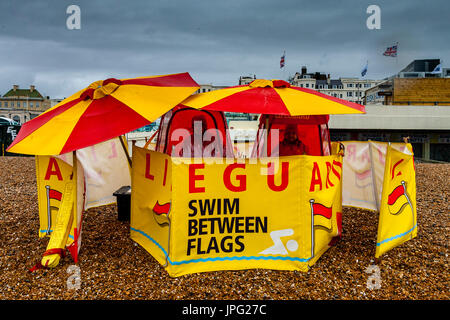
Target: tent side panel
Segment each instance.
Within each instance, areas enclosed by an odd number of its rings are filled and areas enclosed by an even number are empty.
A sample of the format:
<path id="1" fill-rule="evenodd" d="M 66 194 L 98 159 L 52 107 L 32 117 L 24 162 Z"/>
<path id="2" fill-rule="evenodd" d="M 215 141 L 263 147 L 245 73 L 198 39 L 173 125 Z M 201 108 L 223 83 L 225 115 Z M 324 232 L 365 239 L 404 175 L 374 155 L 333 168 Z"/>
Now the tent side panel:
<path id="1" fill-rule="evenodd" d="M 310 244 L 311 249 L 310 258 L 307 263 L 311 267 L 328 249 L 336 243 L 341 233 L 341 220 L 342 206 L 341 202 L 342 174 L 342 156 L 336 155 L 330 156 L 307 156 L 303 157 L 302 180 L 300 192 L 301 198 L 301 205 L 300 209 L 304 219 L 308 219 L 310 225 L 310 229 L 303 228 L 305 234 L 311 235 L 309 241 L 304 243 Z"/>
<path id="2" fill-rule="evenodd" d="M 337 156 L 320 157 L 308 156 L 280 157 L 278 163 L 273 159 L 247 159 L 244 163 L 222 164 L 210 164 L 203 162 L 190 162 L 190 159 L 173 159 L 173 201 L 170 260 L 168 270 L 171 277 L 198 272 L 221 270 L 236 270 L 256 268 L 305 271 L 329 248 L 331 240 L 338 234 L 337 213 L 333 205 L 340 186 L 340 178 L 334 174 L 342 175 L 340 166 L 335 163 L 343 161 Z M 316 200 L 316 207 L 323 205 L 325 209 L 317 208 L 314 220 L 310 199 Z M 310 192 L 312 180 L 314 187 Z"/>
<path id="3" fill-rule="evenodd" d="M 399 151 L 398 146 L 388 146 L 387 150 L 385 176 L 384 177 L 377 236 L 376 253 L 377 258 L 386 252 L 417 236 L 417 218 L 416 195 L 416 186 L 414 160 L 411 145 L 407 143 L 407 147 L 404 152 Z"/>
<path id="4" fill-rule="evenodd" d="M 165 154 L 133 146 L 133 154 L 131 205 L 131 217 L 130 226 L 131 238 L 143 247 L 160 263 L 164 265 L 169 251 L 169 230 L 171 210 L 171 164 L 170 157 Z"/>
<path id="5" fill-rule="evenodd" d="M 66 187 L 66 184 L 70 182 L 73 171 L 72 165 L 58 157 L 48 156 L 36 156 L 36 168 L 37 188 L 40 226 L 39 233 L 39 237 L 51 236 L 58 223 L 58 219 L 61 219 L 60 209 L 62 205 L 62 196 Z M 78 253 L 81 246 L 82 216 L 84 209 L 85 197 L 84 199 L 85 189 L 85 174 L 80 162 L 78 161 L 77 174 L 76 201 L 76 213 L 69 221 L 70 225 L 58 226 L 64 230 L 69 229 L 69 234 L 67 240 L 63 245 L 68 248 L 75 262 L 78 262 Z M 70 156 L 70 163 L 73 163 L 71 153 Z"/>
<path id="6" fill-rule="evenodd" d="M 373 178 L 374 170 L 371 156 L 372 154 L 367 141 L 363 142 L 357 141 L 346 141 L 341 142 L 345 147 L 345 155 L 343 159 L 343 179 L 342 202 L 344 206 L 357 207 L 374 211 L 378 211 L 376 197 L 375 183 Z"/>
<path id="7" fill-rule="evenodd" d="M 40 225 L 39 236 L 43 237 L 50 234 L 56 221 L 59 208 L 61 204 L 62 195 L 64 191 L 65 185 L 70 179 L 72 172 L 72 166 L 61 160 L 55 157 L 49 156 L 36 156 L 36 169 L 37 189 Z"/>
<path id="8" fill-rule="evenodd" d="M 116 199 L 112 194 L 122 186 L 129 186 L 131 183 L 130 171 L 126 155 L 118 137 L 110 140 L 88 147 L 82 149 L 77 151 L 77 155 L 86 173 L 86 209 L 105 205 L 115 203 Z"/>

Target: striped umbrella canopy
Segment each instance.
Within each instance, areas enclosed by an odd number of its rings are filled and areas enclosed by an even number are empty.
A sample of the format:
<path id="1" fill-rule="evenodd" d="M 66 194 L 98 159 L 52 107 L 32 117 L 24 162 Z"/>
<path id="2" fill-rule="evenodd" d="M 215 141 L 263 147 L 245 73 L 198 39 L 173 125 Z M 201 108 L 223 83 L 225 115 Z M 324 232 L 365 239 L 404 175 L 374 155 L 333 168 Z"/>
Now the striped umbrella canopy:
<path id="1" fill-rule="evenodd" d="M 352 114 L 365 113 L 365 107 L 361 105 L 321 93 L 314 90 L 292 86 L 288 82 L 281 80 L 272 80 L 256 79 L 248 85 L 235 86 L 209 92 L 192 95 L 182 102 L 183 105 L 199 109 L 233 112 L 265 114 L 272 114 L 293 116 L 304 115 L 347 114 Z"/>
<path id="2" fill-rule="evenodd" d="M 199 86 L 188 73 L 173 74 L 119 80 L 114 78 L 97 81 L 86 88 L 74 94 L 35 118 L 25 123 L 21 128 L 17 136 L 8 149 L 9 152 L 39 155 L 58 155 L 96 144 L 121 135 L 149 124 L 178 104 L 197 90 Z"/>

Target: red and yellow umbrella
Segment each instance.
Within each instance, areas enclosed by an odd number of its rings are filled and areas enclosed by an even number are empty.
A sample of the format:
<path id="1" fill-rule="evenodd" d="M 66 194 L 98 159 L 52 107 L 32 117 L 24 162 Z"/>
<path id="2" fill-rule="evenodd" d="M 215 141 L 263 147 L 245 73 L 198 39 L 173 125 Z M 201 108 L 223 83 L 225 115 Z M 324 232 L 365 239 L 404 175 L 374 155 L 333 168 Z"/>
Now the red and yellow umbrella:
<path id="1" fill-rule="evenodd" d="M 16 153 L 40 155 L 57 155 L 86 147 L 121 135 L 151 123 L 197 90 L 199 86 L 188 73 L 180 73 L 170 75 L 154 76 L 120 80 L 113 78 L 97 81 L 86 88 L 65 99 L 60 103 L 37 117 L 25 123 L 21 128 L 17 136 L 7 151 Z"/>
<path id="2" fill-rule="evenodd" d="M 339 114 L 365 113 L 365 107 L 361 105 L 341 99 L 320 93 L 314 90 L 292 86 L 288 82 L 281 80 L 272 80 L 256 79 L 248 85 L 236 86 L 209 92 L 196 94 L 191 96 L 181 103 L 184 105 L 198 109 L 203 109 L 232 112 L 287 115 L 291 116 L 304 115 Z"/>

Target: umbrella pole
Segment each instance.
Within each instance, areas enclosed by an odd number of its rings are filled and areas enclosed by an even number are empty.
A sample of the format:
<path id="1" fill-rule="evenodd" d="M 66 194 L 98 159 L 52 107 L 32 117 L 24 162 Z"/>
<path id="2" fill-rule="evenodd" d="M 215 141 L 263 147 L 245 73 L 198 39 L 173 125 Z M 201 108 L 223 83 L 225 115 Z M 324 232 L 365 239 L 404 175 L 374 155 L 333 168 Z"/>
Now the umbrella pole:
<path id="1" fill-rule="evenodd" d="M 123 149 L 128 161 L 130 168 L 132 167 L 132 161 L 127 149 L 125 145 L 125 143 L 122 138 L 122 136 L 119 136 L 119 139 Z"/>
<path id="2" fill-rule="evenodd" d="M 76 227 L 78 223 L 78 207 L 77 209 L 78 203 L 78 163 L 77 159 L 76 150 L 75 150 L 71 153 L 73 153 L 73 159 L 72 163 L 73 169 L 73 176 L 72 180 L 74 183 L 74 192 L 73 211 L 74 213 L 73 218 L 75 222 Z M 75 234 L 74 237 L 75 239 Z"/>

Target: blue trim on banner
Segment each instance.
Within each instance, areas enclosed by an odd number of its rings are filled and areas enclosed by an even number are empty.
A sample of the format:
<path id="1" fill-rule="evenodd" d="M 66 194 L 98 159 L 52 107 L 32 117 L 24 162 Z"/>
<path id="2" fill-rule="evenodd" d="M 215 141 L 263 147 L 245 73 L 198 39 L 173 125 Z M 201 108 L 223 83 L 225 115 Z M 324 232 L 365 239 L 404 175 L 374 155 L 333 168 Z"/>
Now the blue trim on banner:
<path id="1" fill-rule="evenodd" d="M 164 248 L 155 240 L 151 237 L 142 231 L 134 228 L 130 226 L 130 228 L 131 230 L 139 233 L 147 238 L 152 242 L 159 248 L 160 248 L 166 257 L 168 256 L 168 255 Z M 170 258 L 169 261 L 170 263 Z"/>
<path id="2" fill-rule="evenodd" d="M 237 257 L 226 257 L 206 258 L 202 258 L 196 259 L 171 262 L 174 265 L 178 265 L 190 263 L 205 262 L 222 261 L 245 260 L 285 260 L 305 262 L 309 261 L 311 258 L 306 259 L 286 256 L 287 257 L 281 256 L 241 256 Z"/>
<path id="3" fill-rule="evenodd" d="M 50 233 L 54 231 L 52 230 L 41 230 L 38 232 L 43 233 L 47 233 L 47 231 Z M 73 241 L 74 237 L 73 236 L 69 234 L 69 239 L 70 237 Z"/>
<path id="4" fill-rule="evenodd" d="M 411 232 L 416 228 L 417 224 L 416 224 L 409 230 L 405 232 L 392 237 L 386 239 L 381 241 L 382 242 L 377 243 L 376 246 L 380 246 L 382 244 L 396 239 L 404 236 Z"/>
<path id="5" fill-rule="evenodd" d="M 171 261 L 167 253 L 163 247 L 153 238 L 142 231 L 134 228 L 130 226 L 131 230 L 139 233 L 147 238 L 152 242 L 160 249 L 161 249 L 170 264 L 174 265 L 178 265 L 191 263 L 206 262 L 222 261 L 245 260 L 286 260 L 303 262 L 307 262 L 312 259 L 312 257 L 308 258 L 301 258 L 285 256 L 244 256 L 226 257 L 204 258 L 195 259 L 189 260 L 175 261 Z"/>

